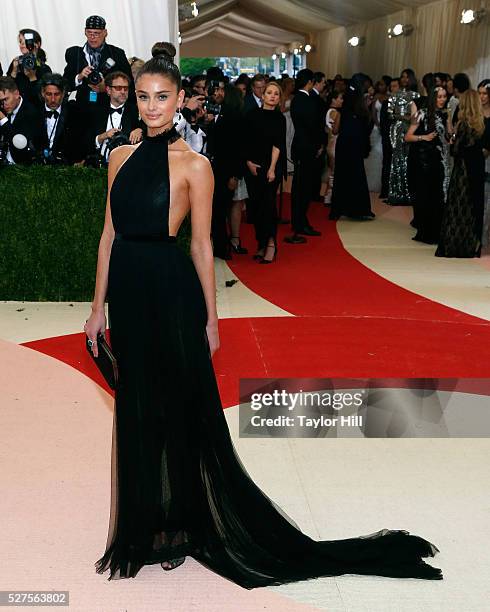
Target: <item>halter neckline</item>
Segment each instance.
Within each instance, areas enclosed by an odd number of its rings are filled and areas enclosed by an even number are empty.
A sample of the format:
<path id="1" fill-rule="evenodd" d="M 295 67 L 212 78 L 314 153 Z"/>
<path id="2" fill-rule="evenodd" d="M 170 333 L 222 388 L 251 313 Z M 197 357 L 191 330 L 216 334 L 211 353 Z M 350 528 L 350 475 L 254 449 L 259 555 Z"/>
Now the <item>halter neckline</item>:
<path id="1" fill-rule="evenodd" d="M 171 144 L 177 140 L 181 137 L 177 131 L 175 125 L 168 129 L 153 136 L 149 136 L 148 134 L 144 136 L 144 140 L 148 142 L 153 142 L 157 143 L 162 142 L 168 142 L 168 144 Z"/>

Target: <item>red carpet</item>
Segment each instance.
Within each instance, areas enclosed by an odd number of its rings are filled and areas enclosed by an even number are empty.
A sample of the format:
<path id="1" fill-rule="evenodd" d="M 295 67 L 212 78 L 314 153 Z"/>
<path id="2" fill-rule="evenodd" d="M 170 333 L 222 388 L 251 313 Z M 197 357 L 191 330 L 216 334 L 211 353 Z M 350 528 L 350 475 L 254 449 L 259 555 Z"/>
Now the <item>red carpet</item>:
<path id="1" fill-rule="evenodd" d="M 282 242 L 282 236 L 289 232 L 289 226 L 280 226 L 278 260 L 270 266 L 259 265 L 248 256 L 234 256 L 230 268 L 252 290 L 297 317 L 226 319 L 220 321 L 221 347 L 213 359 L 223 404 L 227 407 L 238 403 L 239 378 L 380 377 L 400 378 L 411 377 L 490 377 L 490 323 L 442 305 L 403 289 L 377 275 L 355 259 L 343 248 L 333 222 L 326 221 L 327 211 L 321 204 L 313 204 L 310 220 L 324 234 L 320 237 L 309 238 L 306 245 L 289 245 Z M 62 360 L 103 384 L 84 346 L 84 333 L 24 343 L 29 347 Z M 242 241 L 252 254 L 255 246 L 251 226 L 243 224 Z"/>

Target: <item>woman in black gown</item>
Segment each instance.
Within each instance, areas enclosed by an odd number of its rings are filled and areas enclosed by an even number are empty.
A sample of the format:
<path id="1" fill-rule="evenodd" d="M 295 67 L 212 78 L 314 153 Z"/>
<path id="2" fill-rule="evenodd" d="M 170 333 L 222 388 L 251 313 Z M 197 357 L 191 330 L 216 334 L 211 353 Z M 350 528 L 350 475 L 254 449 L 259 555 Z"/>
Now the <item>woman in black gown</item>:
<path id="1" fill-rule="evenodd" d="M 428 95 L 425 106 L 416 111 L 404 140 L 410 144 L 410 152 L 412 171 L 413 204 L 417 230 L 413 240 L 429 244 L 437 244 L 440 236 L 442 214 L 445 198 L 445 183 L 447 160 L 446 117 L 443 113 L 447 100 L 447 91 L 442 87 L 435 87 L 432 79 L 427 88 Z"/>
<path id="2" fill-rule="evenodd" d="M 478 93 L 470 89 L 461 94 L 460 99 L 455 139 L 452 149 L 454 161 L 448 192 L 447 203 L 444 209 L 440 236 L 435 256 L 465 258 L 480 257 L 482 242 L 484 199 L 485 165 L 483 149 L 489 146 L 486 140 L 484 118 Z"/>
<path id="3" fill-rule="evenodd" d="M 374 534 L 337 541 L 315 541 L 303 534 L 291 519 L 252 481 L 235 451 L 224 416 L 211 358 L 219 343 L 218 337 L 212 250 L 209 238 L 213 181 L 207 160 L 190 150 L 172 128 L 174 113 L 183 98 L 179 72 L 169 55 L 156 56 L 142 67 L 135 82 L 139 113 L 147 126 L 148 136 L 138 145 L 116 148 L 110 155 L 106 221 L 100 242 L 95 295 L 86 331 L 97 354 L 96 333 L 105 331 L 104 300 L 107 292 L 111 343 L 120 368 L 120 384 L 116 390 L 113 434 L 111 519 L 106 550 L 96 564 L 98 574 L 110 569 L 109 579 L 135 577 L 143 565 L 161 563 L 164 569 L 173 569 L 189 555 L 217 573 L 248 589 L 318 577 L 353 573 L 441 580 L 441 571 L 425 563 L 422 558 L 436 554 L 437 548 L 426 540 L 405 531 L 382 530 Z M 190 209 L 192 230 L 191 259 L 177 245 L 174 237 L 184 216 Z"/>
<path id="4" fill-rule="evenodd" d="M 369 154 L 370 147 L 369 138 L 370 119 L 363 95 L 352 83 L 345 91 L 343 105 L 332 131 L 338 134 L 335 151 L 335 178 L 333 188 L 331 210 L 329 218 L 335 220 L 344 215 L 356 219 L 369 219 L 375 216 L 371 209 L 370 194 L 365 169 L 364 160 Z"/>
<path id="5" fill-rule="evenodd" d="M 287 176 L 286 157 L 286 119 L 279 109 L 282 93 L 280 86 L 275 82 L 271 82 L 266 86 L 263 96 L 263 106 L 252 110 L 246 115 L 245 133 L 246 137 L 245 152 L 246 162 L 251 174 L 250 181 L 254 196 L 256 209 L 254 217 L 255 231 L 258 243 L 257 252 L 254 257 L 261 263 L 271 263 L 275 260 L 277 252 L 277 243 L 276 239 L 278 218 L 277 211 L 277 190 L 282 179 Z"/>

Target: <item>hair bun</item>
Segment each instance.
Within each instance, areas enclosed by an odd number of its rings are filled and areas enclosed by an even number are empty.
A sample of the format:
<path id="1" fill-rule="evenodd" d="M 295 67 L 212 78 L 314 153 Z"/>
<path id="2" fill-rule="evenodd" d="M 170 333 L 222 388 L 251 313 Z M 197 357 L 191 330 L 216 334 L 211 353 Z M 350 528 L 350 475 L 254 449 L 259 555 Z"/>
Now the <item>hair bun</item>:
<path id="1" fill-rule="evenodd" d="M 176 48 L 172 43 L 168 42 L 156 42 L 153 46 L 151 51 L 152 57 L 157 58 L 157 57 L 166 59 L 173 62 L 173 60 L 176 54 Z"/>

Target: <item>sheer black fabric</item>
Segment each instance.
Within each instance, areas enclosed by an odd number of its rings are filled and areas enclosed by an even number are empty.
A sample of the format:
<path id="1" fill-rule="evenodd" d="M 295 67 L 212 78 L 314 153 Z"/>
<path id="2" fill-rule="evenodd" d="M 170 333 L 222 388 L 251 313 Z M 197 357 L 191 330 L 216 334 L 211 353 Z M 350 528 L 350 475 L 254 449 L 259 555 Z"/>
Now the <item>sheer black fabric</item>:
<path id="1" fill-rule="evenodd" d="M 116 390 L 112 453 L 112 494 L 110 523 L 106 550 L 95 566 L 99 574 L 109 569 L 109 580 L 136 576 L 142 566 L 189 555 L 213 571 L 248 589 L 318 577 L 350 573 L 431 579 L 442 579 L 441 572 L 422 561 L 437 552 L 436 546 L 405 531 L 382 530 L 371 535 L 336 541 L 313 541 L 251 480 L 235 451 L 221 404 L 206 334 L 207 312 L 200 282 L 191 259 L 168 236 L 169 193 L 167 135 L 145 139 L 122 165 L 113 184 L 111 195 L 112 219 L 118 238 L 114 241 L 110 259 L 108 288 L 109 324 L 113 349 L 120 366 L 121 386 Z"/>
<path id="2" fill-rule="evenodd" d="M 456 257 L 463 258 L 480 257 L 483 225 L 485 167 L 483 151 L 487 139 L 479 137 L 464 124 L 459 124 L 453 149 L 454 163 L 449 186 L 447 201 L 443 214 L 439 242 L 435 255 L 443 257 Z"/>

